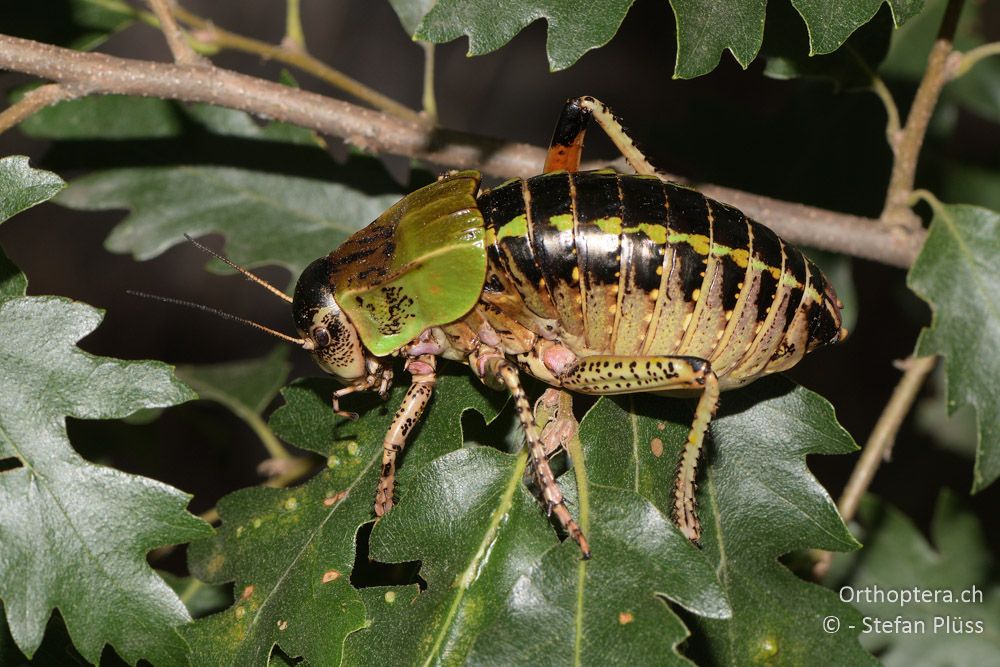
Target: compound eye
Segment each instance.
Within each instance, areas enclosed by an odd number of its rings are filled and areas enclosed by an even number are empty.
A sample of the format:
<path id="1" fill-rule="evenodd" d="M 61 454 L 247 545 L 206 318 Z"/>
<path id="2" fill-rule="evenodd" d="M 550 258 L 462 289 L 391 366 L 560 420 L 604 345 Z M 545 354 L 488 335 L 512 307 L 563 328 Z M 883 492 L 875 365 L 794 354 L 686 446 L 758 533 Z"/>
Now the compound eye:
<path id="1" fill-rule="evenodd" d="M 329 332 L 324 328 L 318 328 L 313 331 L 311 335 L 318 348 L 326 348 L 331 342 L 331 338 Z"/>

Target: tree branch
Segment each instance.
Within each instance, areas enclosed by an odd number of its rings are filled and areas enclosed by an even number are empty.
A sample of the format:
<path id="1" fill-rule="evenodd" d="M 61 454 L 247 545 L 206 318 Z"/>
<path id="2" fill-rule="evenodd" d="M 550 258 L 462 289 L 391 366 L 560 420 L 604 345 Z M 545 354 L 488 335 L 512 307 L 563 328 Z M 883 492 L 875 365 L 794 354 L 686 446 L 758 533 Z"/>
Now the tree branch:
<path id="1" fill-rule="evenodd" d="M 80 52 L 0 34 L 0 67 L 71 85 L 83 94 L 121 94 L 200 102 L 228 107 L 298 125 L 340 138 L 367 151 L 401 155 L 452 168 L 473 168 L 497 177 L 525 177 L 537 174 L 544 162 L 545 148 L 439 128 L 432 128 L 338 100 L 219 68 L 161 63 L 113 57 L 104 54 Z M 876 220 L 773 199 L 719 186 L 698 184 L 706 195 L 731 203 L 768 226 L 792 243 L 848 254 L 901 267 L 910 266 L 926 237 L 924 230 L 905 231 L 878 224 Z"/>
<path id="2" fill-rule="evenodd" d="M 905 371 L 878 420 L 863 449 L 860 457 L 845 487 L 837 507 L 845 521 L 850 521 L 855 515 L 862 497 L 869 486 L 881 462 L 886 459 L 901 425 L 927 376 L 934 368 L 937 357 L 909 358 L 905 363 Z"/>
<path id="3" fill-rule="evenodd" d="M 893 444 L 900 428 L 927 377 L 936 365 L 937 357 L 910 358 L 903 362 L 905 370 L 867 441 L 838 502 L 838 509 L 845 523 L 852 520 L 882 461 L 887 460 Z M 828 571 L 832 558 L 832 553 L 828 551 L 817 552 L 812 574 L 815 580 L 822 580 Z"/>
<path id="4" fill-rule="evenodd" d="M 895 156 L 884 208 L 880 218 L 884 223 L 916 229 L 921 227 L 921 223 L 910 207 L 909 200 L 914 184 L 917 163 L 926 131 L 943 87 L 954 75 L 960 61 L 960 55 L 953 51 L 953 39 L 964 0 L 949 0 L 938 35 L 929 55 L 926 69 L 909 112 L 906 123 L 899 134 L 898 140 L 890 144 Z"/>
<path id="5" fill-rule="evenodd" d="M 178 6 L 174 11 L 178 19 L 197 31 L 196 36 L 200 42 L 224 49 L 232 49 L 255 54 L 267 59 L 272 59 L 299 69 L 390 115 L 415 122 L 425 122 L 419 113 L 380 93 L 322 62 L 306 52 L 305 48 L 293 48 L 286 45 L 284 40 L 280 46 L 228 31 Z"/>
<path id="6" fill-rule="evenodd" d="M 80 96 L 80 93 L 70 86 L 61 84 L 50 84 L 41 86 L 26 93 L 22 99 L 0 112 L 0 133 L 18 124 L 30 116 L 44 108 L 65 100 L 71 99 Z"/>

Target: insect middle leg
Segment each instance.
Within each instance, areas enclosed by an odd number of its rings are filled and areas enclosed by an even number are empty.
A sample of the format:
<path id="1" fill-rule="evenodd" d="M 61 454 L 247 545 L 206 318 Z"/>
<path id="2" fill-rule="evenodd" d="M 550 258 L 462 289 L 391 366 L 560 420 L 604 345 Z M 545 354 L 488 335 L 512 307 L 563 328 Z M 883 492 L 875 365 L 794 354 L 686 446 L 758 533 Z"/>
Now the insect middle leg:
<path id="1" fill-rule="evenodd" d="M 596 355 L 582 358 L 559 375 L 559 381 L 566 389 L 589 394 L 611 394 L 664 391 L 687 389 L 700 391 L 694 419 L 679 460 L 674 489 L 674 520 L 683 534 L 696 543 L 700 540 L 700 524 L 696 510 L 696 480 L 699 457 L 709 425 L 717 407 L 720 390 L 717 377 L 708 361 L 696 357 L 666 356 L 633 357 L 629 356 Z"/>
<path id="2" fill-rule="evenodd" d="M 550 386 L 536 402 L 534 408 L 534 418 L 540 429 L 540 438 L 542 442 L 546 458 L 550 459 L 560 451 L 566 448 L 566 444 L 577 436 L 579 425 L 573 413 L 572 397 L 570 393 Z"/>
<path id="3" fill-rule="evenodd" d="M 382 464 L 380 478 L 376 493 L 375 512 L 378 517 L 388 512 L 393 506 L 396 458 L 405 446 L 407 437 L 419 421 L 431 397 L 436 381 L 436 356 L 426 354 L 407 360 L 407 368 L 412 376 L 412 382 L 384 437 Z"/>
<path id="4" fill-rule="evenodd" d="M 604 103 L 589 95 L 568 100 L 561 113 L 550 143 L 543 172 L 562 170 L 574 172 L 579 170 L 585 134 L 591 117 L 593 117 L 625 158 L 628 163 L 638 174 L 657 175 L 657 170 L 639 148 L 620 121 Z"/>
<path id="5" fill-rule="evenodd" d="M 524 430 L 532 468 L 536 482 L 547 507 L 548 512 L 555 515 L 564 529 L 578 544 L 584 559 L 589 559 L 591 554 L 589 545 L 579 526 L 573 518 L 565 504 L 560 488 L 550 467 L 544 444 L 539 436 L 536 422 L 522 385 L 517 367 L 502 356 L 489 356 L 483 363 L 483 378 L 495 378 L 509 390 L 514 400 L 518 417 Z"/>

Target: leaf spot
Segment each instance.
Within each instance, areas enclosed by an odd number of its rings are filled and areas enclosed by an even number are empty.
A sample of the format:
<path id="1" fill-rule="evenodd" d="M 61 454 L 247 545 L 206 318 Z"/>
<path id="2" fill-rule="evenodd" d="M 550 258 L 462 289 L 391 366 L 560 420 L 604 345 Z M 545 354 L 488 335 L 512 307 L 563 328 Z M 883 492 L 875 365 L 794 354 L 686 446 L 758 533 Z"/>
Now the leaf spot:
<path id="1" fill-rule="evenodd" d="M 252 522 L 252 524 L 253 528 L 257 529 L 258 527 L 259 529 L 262 524 L 262 520 L 259 518 L 255 518 Z"/>
<path id="2" fill-rule="evenodd" d="M 241 600 L 246 600 L 250 598 L 254 592 L 255 586 L 251 584 L 246 586 L 241 595 Z"/>
<path id="3" fill-rule="evenodd" d="M 322 583 L 326 584 L 336 580 L 342 576 L 340 572 L 336 570 L 328 570 L 323 574 L 322 579 Z"/>
<path id="4" fill-rule="evenodd" d="M 283 505 L 287 510 L 295 510 L 298 504 L 297 500 L 294 496 L 288 498 Z"/>
<path id="5" fill-rule="evenodd" d="M 769 658 L 776 656 L 778 653 L 778 644 L 776 639 L 772 637 L 764 637 L 761 641 L 759 649 L 754 659 L 757 662 L 765 661 L 770 662 Z"/>
<path id="6" fill-rule="evenodd" d="M 340 501 L 348 495 L 348 491 L 344 490 L 326 498 L 323 501 L 323 505 L 326 507 L 330 507 L 334 505 Z"/>
<path id="7" fill-rule="evenodd" d="M 245 614 L 246 612 L 246 608 L 244 607 L 236 607 L 235 610 L 235 615 L 237 619 L 241 619 Z"/>
<path id="8" fill-rule="evenodd" d="M 392 605 L 395 601 L 396 597 L 396 593 L 393 591 L 387 591 L 384 596 L 385 602 Z"/>
<path id="9" fill-rule="evenodd" d="M 359 448 L 357 441 L 350 441 L 347 445 L 346 449 L 350 456 L 356 456 L 358 452 Z"/>
<path id="10" fill-rule="evenodd" d="M 654 456 L 658 458 L 663 455 L 664 446 L 663 442 L 659 437 L 655 437 L 651 440 L 650 445 L 651 451 Z"/>
<path id="11" fill-rule="evenodd" d="M 626 625 L 634 621 L 634 615 L 630 612 L 623 611 L 618 614 L 618 620 L 620 625 Z"/>
<path id="12" fill-rule="evenodd" d="M 661 431 L 665 430 L 666 425 L 662 422 L 657 422 L 657 426 L 656 424 L 657 429 Z"/>
<path id="13" fill-rule="evenodd" d="M 283 631 L 287 629 L 288 625 L 288 621 L 284 620 L 281 620 L 277 621 L 277 628 L 278 626 L 279 631 Z"/>

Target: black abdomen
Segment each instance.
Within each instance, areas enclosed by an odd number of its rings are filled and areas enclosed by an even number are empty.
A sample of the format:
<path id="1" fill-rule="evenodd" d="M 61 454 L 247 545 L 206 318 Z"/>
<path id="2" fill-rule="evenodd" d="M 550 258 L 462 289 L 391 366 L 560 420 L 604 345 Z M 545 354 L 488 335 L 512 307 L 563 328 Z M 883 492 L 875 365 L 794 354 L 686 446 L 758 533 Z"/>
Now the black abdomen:
<path id="1" fill-rule="evenodd" d="M 501 290 L 523 309 L 508 314 L 542 334 L 557 336 L 579 355 L 614 354 L 629 356 L 684 355 L 710 359 L 719 377 L 731 385 L 795 363 L 807 350 L 838 339 L 840 323 L 834 296 L 816 267 L 796 250 L 734 208 L 709 199 L 696 191 L 652 177 L 602 172 L 555 172 L 504 184 L 477 197 L 486 222 L 489 263 L 487 289 Z"/>

